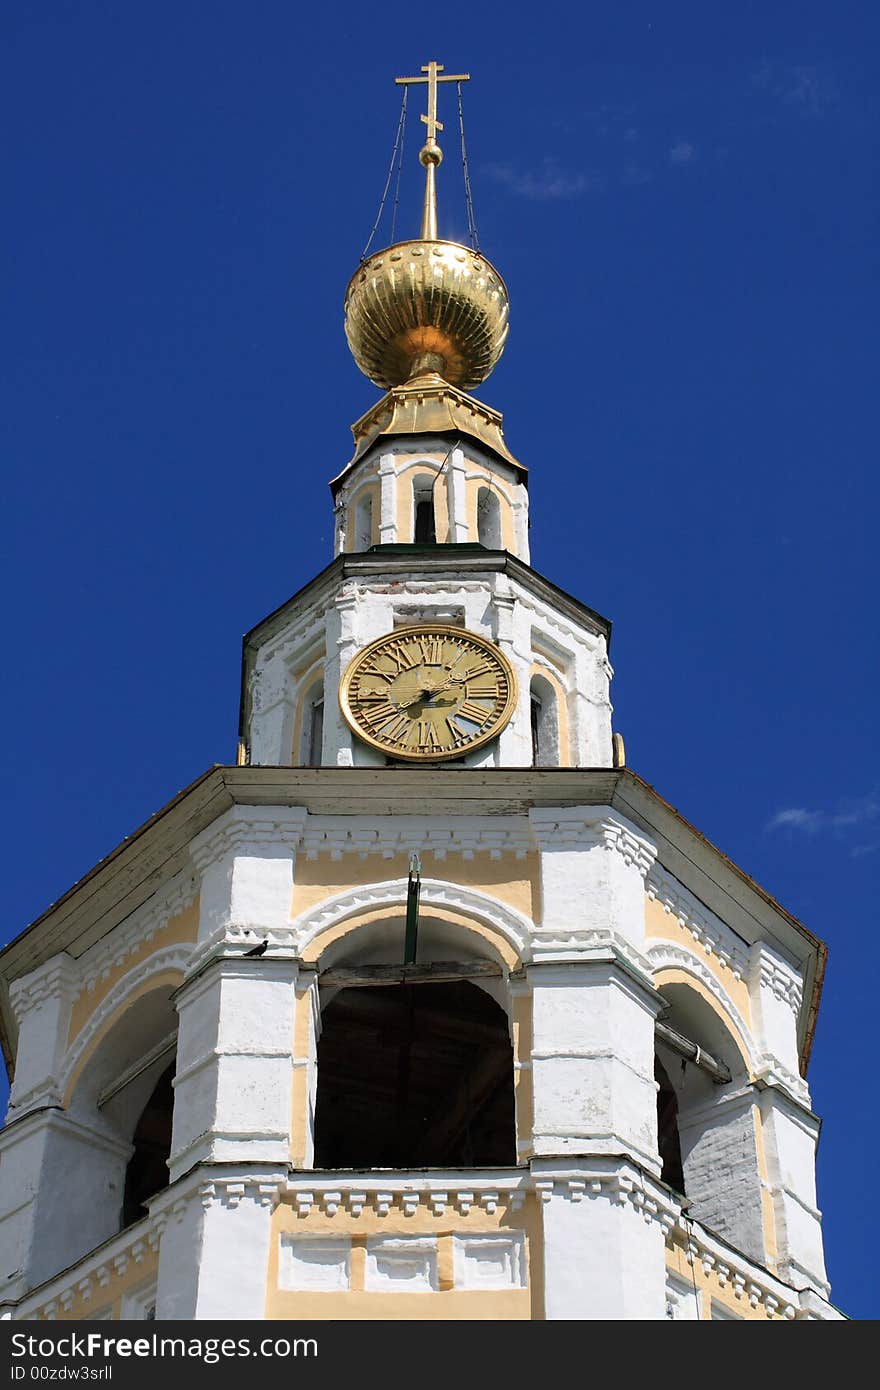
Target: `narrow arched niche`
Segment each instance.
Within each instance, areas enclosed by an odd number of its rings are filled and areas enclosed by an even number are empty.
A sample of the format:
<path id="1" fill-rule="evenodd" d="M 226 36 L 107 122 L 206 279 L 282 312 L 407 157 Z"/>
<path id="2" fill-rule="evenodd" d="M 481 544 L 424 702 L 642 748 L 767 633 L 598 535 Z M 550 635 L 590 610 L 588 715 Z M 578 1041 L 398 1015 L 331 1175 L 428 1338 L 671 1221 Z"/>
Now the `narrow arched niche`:
<path id="1" fill-rule="evenodd" d="M 513 1062 L 507 1015 L 487 991 L 464 979 L 451 982 L 341 989 L 322 1010 L 322 1031 L 317 1050 L 317 1095 L 315 1121 L 315 1165 L 322 1168 L 393 1168 L 505 1166 L 516 1162 Z"/>
<path id="2" fill-rule="evenodd" d="M 372 493 L 368 492 L 361 495 L 357 500 L 354 511 L 354 551 L 362 552 L 368 550 L 372 543 L 373 519 L 373 498 Z"/>
<path id="3" fill-rule="evenodd" d="M 478 492 L 477 501 L 477 530 L 479 543 L 490 549 L 497 550 L 502 549 L 502 530 L 500 505 L 498 497 L 493 490 L 487 487 L 481 487 Z"/>
<path id="4" fill-rule="evenodd" d="M 530 707 L 532 750 L 532 764 L 536 767 L 560 766 L 560 749 L 558 696 L 555 688 L 549 680 L 540 675 L 533 675 L 530 685 Z"/>
<path id="5" fill-rule="evenodd" d="M 436 544 L 436 523 L 434 493 L 435 476 L 420 474 L 413 479 L 413 541 L 417 544 Z"/>

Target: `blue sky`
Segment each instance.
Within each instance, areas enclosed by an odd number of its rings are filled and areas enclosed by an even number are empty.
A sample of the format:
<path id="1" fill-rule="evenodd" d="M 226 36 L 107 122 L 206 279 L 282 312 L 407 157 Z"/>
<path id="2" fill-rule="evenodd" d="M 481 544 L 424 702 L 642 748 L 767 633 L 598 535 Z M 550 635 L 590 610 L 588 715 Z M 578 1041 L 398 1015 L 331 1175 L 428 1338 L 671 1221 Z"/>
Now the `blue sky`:
<path id="1" fill-rule="evenodd" d="M 378 395 L 350 360 L 342 330 L 342 296 L 373 222 L 390 155 L 400 100 L 392 79 L 433 58 L 471 74 L 464 107 L 480 243 L 508 282 L 512 303 L 510 343 L 480 397 L 504 412 L 508 446 L 530 468 L 533 566 L 612 620 L 615 716 L 633 768 L 830 945 L 830 961 L 809 1079 L 823 1125 L 818 1174 L 834 1300 L 855 1317 L 878 1316 L 872 1261 L 880 1233 L 872 1206 L 849 1198 L 874 1173 L 877 1133 L 872 956 L 880 862 L 880 775 L 876 748 L 876 583 L 877 64 L 877 7 L 852 3 L 540 5 L 448 5 L 398 13 L 340 3 L 317 14 L 277 0 L 136 5 L 50 0 L 5 9 L 0 107 L 8 139 L 4 173 L 7 287 L 2 344 L 6 676 L 2 686 L 7 823 L 3 939 L 11 938 L 134 828 L 212 763 L 234 760 L 241 635 L 318 571 L 331 556 L 330 479 L 351 454 L 349 426 Z M 440 173 L 441 235 L 463 239 L 466 226 L 452 105 L 445 105 L 447 159 Z M 416 127 L 411 123 L 398 233 L 417 232 Z"/>

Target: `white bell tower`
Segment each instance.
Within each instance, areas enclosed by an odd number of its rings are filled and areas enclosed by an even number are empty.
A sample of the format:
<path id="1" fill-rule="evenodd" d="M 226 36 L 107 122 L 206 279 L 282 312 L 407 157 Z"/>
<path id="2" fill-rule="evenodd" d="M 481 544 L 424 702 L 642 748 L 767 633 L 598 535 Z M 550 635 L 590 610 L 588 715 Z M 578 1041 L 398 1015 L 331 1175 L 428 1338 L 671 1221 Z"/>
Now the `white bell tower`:
<path id="1" fill-rule="evenodd" d="M 830 1302 L 815 1184 L 816 1120 L 806 1080 L 826 947 L 632 771 L 611 728 L 609 622 L 529 565 L 527 470 L 507 449 L 499 413 L 468 394 L 490 375 L 508 336 L 506 285 L 482 252 L 437 237 L 438 83 L 462 80 L 430 62 L 412 82 L 428 85 L 422 234 L 365 258 L 347 287 L 346 333 L 357 363 L 385 394 L 354 426 L 355 454 L 331 484 L 336 520 L 333 559 L 245 638 L 238 761 L 209 769 L 0 953 L 0 1030 L 14 1080 L 0 1151 L 0 1314 L 10 1320 L 120 1318 L 259 1320 L 832 1320 L 841 1316 Z"/>

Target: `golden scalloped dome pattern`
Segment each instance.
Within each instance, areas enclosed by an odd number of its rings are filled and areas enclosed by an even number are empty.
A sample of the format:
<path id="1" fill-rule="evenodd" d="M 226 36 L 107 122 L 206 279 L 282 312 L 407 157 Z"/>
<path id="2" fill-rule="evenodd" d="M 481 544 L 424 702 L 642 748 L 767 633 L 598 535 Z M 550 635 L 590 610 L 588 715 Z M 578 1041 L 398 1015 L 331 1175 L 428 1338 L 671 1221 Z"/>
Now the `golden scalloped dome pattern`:
<path id="1" fill-rule="evenodd" d="M 420 240 L 396 244 L 367 259 L 350 280 L 345 299 L 345 333 L 357 365 L 376 385 L 386 390 L 400 385 L 423 371 L 436 371 L 450 384 L 466 391 L 486 380 L 500 358 L 508 334 L 509 298 L 503 279 L 483 255 L 454 242 Z"/>

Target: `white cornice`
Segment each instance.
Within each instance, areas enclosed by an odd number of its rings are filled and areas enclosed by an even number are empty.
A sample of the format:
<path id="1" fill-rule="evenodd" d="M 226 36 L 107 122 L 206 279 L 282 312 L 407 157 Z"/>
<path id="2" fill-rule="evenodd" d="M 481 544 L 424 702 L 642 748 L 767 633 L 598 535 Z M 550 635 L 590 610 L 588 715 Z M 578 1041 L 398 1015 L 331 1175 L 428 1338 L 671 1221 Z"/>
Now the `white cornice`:
<path id="1" fill-rule="evenodd" d="M 308 816 L 304 823 L 302 844 L 307 858 L 313 860 L 322 852 L 329 852 L 331 859 L 337 860 L 352 852 L 362 859 L 374 854 L 390 859 L 401 853 L 418 852 L 442 861 L 452 852 L 470 860 L 477 852 L 488 852 L 490 859 L 499 859 L 504 853 L 512 853 L 521 860 L 533 846 L 527 819 L 523 817 L 460 816 L 455 818 L 423 816 L 368 817 L 344 816 Z"/>
<path id="2" fill-rule="evenodd" d="M 798 1015 L 803 999 L 803 985 L 800 975 L 762 942 L 758 942 L 753 946 L 751 954 L 751 973 L 753 983 L 758 983 L 759 987 L 769 990 L 778 1000 L 787 1004 L 794 1014 Z"/>
<path id="3" fill-rule="evenodd" d="M 60 953 L 42 964 L 29 974 L 21 977 L 10 985 L 10 1001 L 19 1024 L 30 1012 L 41 1007 L 52 998 L 69 1003 L 75 996 L 79 986 L 79 975 L 77 963 L 67 953 Z"/>
<path id="4" fill-rule="evenodd" d="M 648 873 L 656 854 L 655 846 L 638 832 L 634 826 L 607 806 L 583 806 L 579 807 L 533 807 L 528 813 L 536 844 L 543 850 L 577 850 L 588 849 L 598 845 L 621 856 L 626 864 L 635 867 L 643 877 Z"/>
<path id="5" fill-rule="evenodd" d="M 266 807 L 238 805 L 227 811 L 190 843 L 190 857 L 200 873 L 227 855 L 236 853 L 258 857 L 268 849 L 295 848 L 300 842 L 307 815 L 306 808 L 298 806 L 278 806 Z"/>

